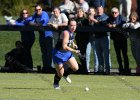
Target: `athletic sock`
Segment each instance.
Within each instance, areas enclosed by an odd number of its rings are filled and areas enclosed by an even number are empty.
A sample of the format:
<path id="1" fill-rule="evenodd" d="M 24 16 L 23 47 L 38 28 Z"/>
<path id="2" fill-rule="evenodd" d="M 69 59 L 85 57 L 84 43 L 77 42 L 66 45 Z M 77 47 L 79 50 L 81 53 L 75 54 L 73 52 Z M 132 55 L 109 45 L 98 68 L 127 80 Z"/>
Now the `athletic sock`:
<path id="1" fill-rule="evenodd" d="M 73 71 L 71 68 L 68 68 L 68 70 L 67 68 L 65 72 L 64 70 L 64 75 L 63 76 L 67 77 L 69 75 L 74 72 Z"/>
<path id="2" fill-rule="evenodd" d="M 62 77 L 60 77 L 56 74 L 55 73 L 54 80 L 54 84 L 58 84 L 59 86 L 59 82 L 61 78 Z"/>

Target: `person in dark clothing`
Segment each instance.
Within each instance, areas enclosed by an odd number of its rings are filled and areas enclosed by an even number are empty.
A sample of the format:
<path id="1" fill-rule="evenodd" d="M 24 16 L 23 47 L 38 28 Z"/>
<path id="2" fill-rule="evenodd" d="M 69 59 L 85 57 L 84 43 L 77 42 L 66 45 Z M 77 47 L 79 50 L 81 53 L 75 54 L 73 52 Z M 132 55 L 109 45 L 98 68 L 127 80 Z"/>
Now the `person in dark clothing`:
<path id="1" fill-rule="evenodd" d="M 81 58 L 80 56 L 79 58 L 81 65 L 78 66 L 80 66 L 78 72 L 81 73 L 88 73 L 86 61 L 86 51 L 87 45 L 89 41 L 89 33 L 87 32 L 77 32 L 75 38 L 78 48 L 80 51 L 83 57 Z M 77 23 L 77 25 L 78 27 L 89 26 L 89 22 L 87 18 L 86 17 L 84 10 L 82 8 L 78 8 L 77 11 L 77 15 L 75 19 Z"/>
<path id="2" fill-rule="evenodd" d="M 31 71 L 29 68 L 28 69 L 24 63 L 24 52 L 23 54 L 24 50 L 23 52 L 23 46 L 21 41 L 16 41 L 15 46 L 17 47 L 13 49 L 5 55 L 5 60 L 6 60 L 5 64 L 3 68 L 1 68 L 1 71 L 6 72 L 27 72 Z"/>
<path id="3" fill-rule="evenodd" d="M 24 55 L 25 64 L 28 68 L 33 69 L 33 62 L 31 53 L 31 49 L 33 45 L 35 40 L 35 36 L 34 31 L 20 31 L 21 35 L 21 39 L 24 49 L 23 47 L 24 53 L 23 51 Z M 22 11 L 21 9 L 20 16 L 17 20 L 16 19 L 15 25 L 22 26 L 28 25 L 30 20 L 33 18 L 31 17 L 29 17 L 29 13 L 28 10 L 24 9 Z"/>
<path id="4" fill-rule="evenodd" d="M 134 32 L 136 31 L 132 32 L 129 32 L 130 43 L 132 54 L 136 63 L 136 74 L 139 75 L 140 75 L 140 36 L 139 32 Z M 131 12 L 129 19 L 130 17 L 130 21 L 124 24 L 123 23 L 123 28 L 134 29 L 132 30 L 136 29 L 135 30 L 139 28 L 140 28 L 140 22 L 138 20 L 139 16 L 138 16 L 137 12 L 133 11 L 134 12 Z"/>
<path id="5" fill-rule="evenodd" d="M 96 8 L 100 6 L 102 6 L 104 9 L 106 1 L 107 0 L 88 0 L 89 6 L 92 7 Z"/>
<path id="6" fill-rule="evenodd" d="M 107 32 L 95 32 L 95 43 L 97 55 L 98 60 L 99 64 L 97 70 L 98 71 L 94 74 L 104 74 L 104 73 L 108 75 L 109 74 L 110 74 L 111 63 L 110 58 L 110 50 L 109 52 L 110 46 L 110 38 Z M 96 10 L 97 10 L 97 15 L 95 17 L 96 20 L 93 22 L 96 24 L 93 24 L 97 27 L 104 27 L 106 25 L 106 21 L 108 17 L 109 16 L 104 13 L 104 8 L 102 6 L 98 6 Z"/>
<path id="7" fill-rule="evenodd" d="M 24 49 L 23 47 L 24 58 L 24 62 L 27 67 L 31 69 L 33 69 L 33 62 L 31 53 L 31 49 L 35 40 L 35 36 L 34 31 L 20 31 L 21 35 L 21 39 Z M 9 25 L 12 25 L 25 26 L 29 25 L 29 21 L 33 18 L 29 16 L 29 13 L 27 9 L 22 9 L 24 10 L 21 10 L 19 18 L 13 23 L 14 22 L 8 22 Z"/>
<path id="8" fill-rule="evenodd" d="M 114 7 L 113 7 L 111 11 L 112 15 L 107 19 L 107 23 L 109 23 L 107 25 L 108 27 L 116 29 L 116 32 L 111 33 L 111 37 L 113 40 L 113 42 L 117 58 L 117 59 L 119 66 L 119 74 L 130 74 L 129 63 L 127 52 L 127 39 L 125 35 L 124 33 L 123 35 L 123 31 L 120 31 L 122 30 L 118 27 L 122 27 L 122 25 L 126 22 L 122 19 L 124 18 L 119 14 L 119 12 L 118 8 Z M 123 55 L 123 60 L 122 58 Z M 124 60 L 124 65 L 123 63 Z"/>

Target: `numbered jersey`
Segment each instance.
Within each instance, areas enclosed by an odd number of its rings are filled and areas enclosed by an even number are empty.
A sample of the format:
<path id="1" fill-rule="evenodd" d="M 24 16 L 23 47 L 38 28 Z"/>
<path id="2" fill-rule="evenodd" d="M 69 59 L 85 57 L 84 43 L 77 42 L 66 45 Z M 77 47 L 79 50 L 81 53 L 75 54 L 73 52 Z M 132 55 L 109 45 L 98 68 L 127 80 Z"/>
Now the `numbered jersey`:
<path id="1" fill-rule="evenodd" d="M 60 36 L 56 45 L 55 48 L 60 49 L 62 49 L 62 44 L 64 36 L 63 34 L 63 32 Z M 74 40 L 74 34 L 69 32 L 68 30 L 69 35 L 69 39 L 67 43 L 68 46 L 71 46 Z"/>

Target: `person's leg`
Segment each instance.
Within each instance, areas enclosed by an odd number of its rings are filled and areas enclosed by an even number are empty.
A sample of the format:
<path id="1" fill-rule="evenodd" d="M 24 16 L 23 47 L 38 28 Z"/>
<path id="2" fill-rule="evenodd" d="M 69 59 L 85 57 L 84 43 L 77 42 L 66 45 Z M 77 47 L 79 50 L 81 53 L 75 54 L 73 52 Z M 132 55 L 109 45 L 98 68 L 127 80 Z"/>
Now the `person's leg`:
<path id="1" fill-rule="evenodd" d="M 56 67 L 55 65 L 56 69 L 56 73 L 54 77 L 54 81 L 53 85 L 55 89 L 60 89 L 59 84 L 60 81 L 62 76 L 63 76 L 64 72 L 64 69 L 63 64 L 58 64 L 60 65 L 56 64 L 55 63 Z"/>
<path id="2" fill-rule="evenodd" d="M 25 41 L 26 40 L 22 41 L 24 49 L 23 47 L 23 50 L 24 54 L 25 64 L 28 68 L 33 69 L 33 62 L 31 53 L 31 49 L 33 45 L 34 41 L 35 40 L 31 40 Z"/>
<path id="3" fill-rule="evenodd" d="M 129 62 L 127 52 L 127 39 L 126 38 L 124 39 L 119 43 L 121 43 L 120 47 L 121 45 L 121 49 L 124 62 L 124 73 L 122 74 L 129 75 L 131 72 L 129 68 Z"/>
<path id="4" fill-rule="evenodd" d="M 140 39 L 137 39 L 136 44 L 136 59 L 137 65 L 136 72 L 139 76 L 140 74 Z"/>
<path id="5" fill-rule="evenodd" d="M 129 17 L 131 12 L 132 0 L 126 0 L 126 21 L 129 21 Z"/>
<path id="6" fill-rule="evenodd" d="M 126 12 L 127 8 L 127 5 L 126 0 L 119 0 L 119 11 L 122 16 L 126 19 L 126 18 L 127 10 Z"/>
<path id="7" fill-rule="evenodd" d="M 52 55 L 53 45 L 53 41 L 52 37 L 47 37 L 45 38 L 46 52 L 46 66 L 43 66 L 42 71 L 45 72 L 52 72 L 53 71 L 52 66 Z"/>
<path id="8" fill-rule="evenodd" d="M 127 70 L 129 69 L 129 62 L 127 52 L 127 39 L 124 39 L 121 43 L 122 54 L 124 59 L 124 69 Z"/>
<path id="9" fill-rule="evenodd" d="M 94 72 L 97 72 L 98 70 L 98 68 L 99 64 L 97 55 L 96 51 L 95 40 L 94 40 L 92 44 L 93 51 L 94 57 L 94 62 L 93 60 L 94 64 Z"/>
<path id="10" fill-rule="evenodd" d="M 71 83 L 71 79 L 68 77 L 71 73 L 76 72 L 79 68 L 78 64 L 75 58 L 73 57 L 72 57 L 64 64 L 65 70 L 63 76 L 64 79 L 69 83 Z M 66 67 L 67 67 L 67 68 L 66 69 Z"/>
<path id="11" fill-rule="evenodd" d="M 140 40 L 134 39 L 136 40 L 131 40 L 131 48 L 132 54 L 136 62 L 136 73 L 139 74 L 140 74 L 140 41 L 139 43 Z"/>
<path id="12" fill-rule="evenodd" d="M 104 64 L 103 55 L 103 51 L 101 45 L 102 38 L 97 38 L 96 40 L 95 38 L 95 43 L 97 56 L 98 57 L 99 65 L 97 70 L 99 71 L 97 72 L 104 72 Z"/>
<path id="13" fill-rule="evenodd" d="M 137 51 L 136 46 L 136 42 L 130 39 L 131 45 L 131 51 L 133 56 L 136 62 L 136 49 Z"/>
<path id="14" fill-rule="evenodd" d="M 118 40 L 114 40 L 113 42 L 115 51 L 116 53 L 117 61 L 119 65 L 119 73 L 122 74 L 123 72 L 123 67 L 121 55 L 120 46 L 122 44 L 119 44 Z"/>
<path id="15" fill-rule="evenodd" d="M 91 43 L 90 41 L 87 45 L 86 52 L 86 59 L 87 71 L 90 72 L 90 61 L 91 49 Z"/>
<path id="16" fill-rule="evenodd" d="M 123 10 L 123 0 L 118 0 L 119 2 L 119 11 L 122 16 Z"/>
<path id="17" fill-rule="evenodd" d="M 43 32 L 41 33 L 39 33 L 39 43 L 41 51 L 42 57 L 43 67 L 46 67 L 47 66 L 46 61 L 47 57 L 46 59 L 47 56 L 45 55 L 47 55 L 45 43 L 45 36 Z"/>
<path id="18" fill-rule="evenodd" d="M 72 57 L 65 63 L 70 67 L 68 68 L 67 69 L 64 74 L 65 78 L 66 77 L 73 72 L 76 72 L 79 68 L 78 64 L 75 58 L 73 57 Z"/>
<path id="19" fill-rule="evenodd" d="M 106 3 L 106 0 L 101 0 L 100 3 L 101 1 L 101 6 L 104 7 L 105 7 Z"/>
<path id="20" fill-rule="evenodd" d="M 105 70 L 106 74 L 110 74 L 110 68 L 109 55 L 110 57 L 109 48 L 109 41 L 108 36 L 107 36 L 103 38 L 102 41 L 101 45 L 103 49 L 103 55 L 105 63 Z"/>
<path id="21" fill-rule="evenodd" d="M 110 52 L 110 40 L 111 42 L 110 36 L 110 32 L 108 32 L 108 36 L 109 44 L 109 52 Z M 111 57 L 110 53 L 109 54 L 109 61 L 110 71 L 111 69 Z"/>

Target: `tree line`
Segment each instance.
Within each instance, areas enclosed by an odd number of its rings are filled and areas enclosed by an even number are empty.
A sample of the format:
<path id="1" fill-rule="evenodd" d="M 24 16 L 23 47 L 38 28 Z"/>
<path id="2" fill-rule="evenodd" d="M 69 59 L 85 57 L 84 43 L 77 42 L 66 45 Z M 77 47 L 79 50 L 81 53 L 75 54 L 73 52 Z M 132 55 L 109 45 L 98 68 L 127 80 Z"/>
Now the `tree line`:
<path id="1" fill-rule="evenodd" d="M 19 15 L 19 13 L 21 10 L 26 8 L 27 9 L 31 12 L 35 9 L 32 7 L 36 5 L 35 4 L 39 1 L 41 0 L 0 0 L 0 15 L 10 15 L 8 16 L 13 15 Z"/>
<path id="2" fill-rule="evenodd" d="M 45 0 L 0 0 L 0 15 L 10 15 L 8 16 L 12 15 L 16 15 L 15 16 L 19 15 L 19 14 L 21 10 L 26 8 L 27 9 L 31 12 L 29 13 L 33 13 L 34 9 L 34 7 L 36 4 L 40 4 L 44 6 L 46 8 L 47 6 L 47 0 L 46 1 L 46 3 Z M 106 5 L 107 3 L 106 9 L 110 9 L 112 6 L 116 6 L 117 4 L 117 0 L 106 0 Z M 64 0 L 52 0 L 52 4 L 55 6 L 57 5 L 62 1 Z M 73 1 L 75 0 L 71 0 Z M 46 4 L 44 4 L 45 2 Z"/>

